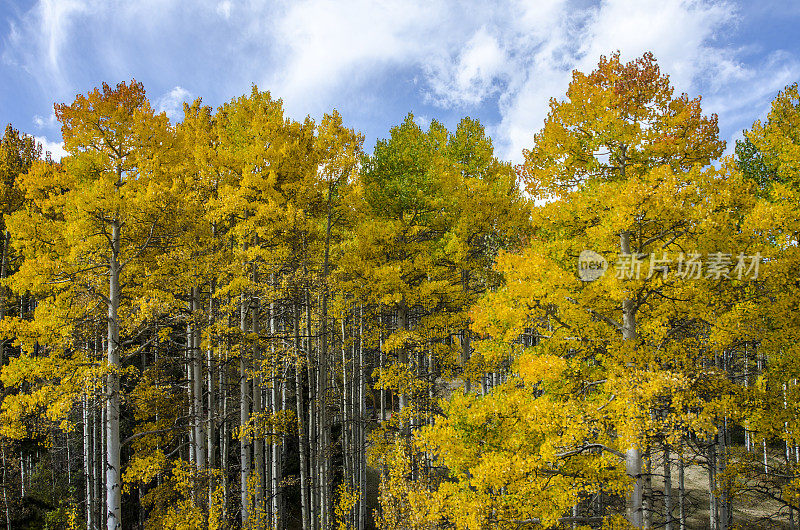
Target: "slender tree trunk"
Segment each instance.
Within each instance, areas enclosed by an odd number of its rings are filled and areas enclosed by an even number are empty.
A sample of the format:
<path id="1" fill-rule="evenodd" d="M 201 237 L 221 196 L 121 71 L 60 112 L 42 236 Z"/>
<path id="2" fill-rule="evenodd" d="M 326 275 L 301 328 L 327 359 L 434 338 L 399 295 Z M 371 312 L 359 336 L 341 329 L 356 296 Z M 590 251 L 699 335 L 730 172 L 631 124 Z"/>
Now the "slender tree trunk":
<path id="1" fill-rule="evenodd" d="M 320 341 L 319 356 L 320 372 L 319 376 L 320 390 L 318 397 L 321 401 L 321 406 L 319 407 L 320 437 L 321 448 L 320 455 L 322 463 L 321 470 L 321 520 L 324 528 L 328 528 L 330 524 L 329 511 L 330 503 L 330 481 L 329 477 L 330 463 L 329 445 L 330 435 L 327 414 L 326 400 L 328 384 L 328 357 L 327 353 L 328 341 L 327 323 L 328 317 L 328 301 L 329 293 L 328 284 L 330 247 L 333 207 L 333 192 L 334 180 L 330 179 L 328 187 L 326 229 L 322 277 L 322 293 L 320 327 Z"/>
<path id="2" fill-rule="evenodd" d="M 652 482 L 652 456 L 651 449 L 649 446 L 643 456 L 645 469 L 644 490 L 644 529 L 652 529 L 652 516 L 654 509 L 654 504 Z"/>
<path id="3" fill-rule="evenodd" d="M 261 367 L 261 353 L 258 338 L 260 331 L 259 313 L 260 309 L 258 298 L 254 297 L 250 305 L 251 313 L 251 330 L 255 337 L 252 349 L 253 355 L 253 367 L 255 371 L 253 378 L 252 407 L 254 417 L 260 419 L 263 413 L 263 405 Z M 253 440 L 255 484 L 255 510 L 256 521 L 262 521 L 264 514 L 264 491 L 265 469 L 263 437 L 255 430 Z M 257 285 L 258 279 L 256 266 L 253 264 L 252 281 Z"/>
<path id="4" fill-rule="evenodd" d="M 717 501 L 716 488 L 716 443 L 712 441 L 707 448 L 708 481 L 709 503 L 709 525 L 711 530 L 719 530 L 718 505 Z"/>
<path id="5" fill-rule="evenodd" d="M 769 475 L 767 444 L 766 439 L 762 439 L 763 459 L 763 467 L 765 476 Z M 757 376 L 763 374 L 764 367 L 763 364 L 763 358 L 761 354 L 757 350 L 756 354 L 757 370 Z"/>
<path id="6" fill-rule="evenodd" d="M 470 333 L 468 325 L 462 331 L 462 338 L 461 342 L 462 350 L 462 364 L 464 371 L 464 392 L 469 393 L 471 389 L 471 384 L 468 374 L 467 367 L 471 353 Z M 468 270 L 462 270 L 461 274 L 462 280 L 462 289 L 465 293 L 469 291 L 469 284 L 470 276 Z"/>
<path id="7" fill-rule="evenodd" d="M 249 435 L 245 436 L 243 432 L 249 425 L 249 389 L 246 340 L 245 336 L 247 332 L 247 300 L 243 293 L 240 300 L 240 329 L 242 336 L 242 341 L 240 350 L 239 371 L 240 428 L 240 460 L 241 464 L 240 475 L 240 485 L 241 507 L 240 516 L 243 528 L 248 524 L 250 512 L 249 499 L 250 470 L 251 464 Z"/>
<path id="8" fill-rule="evenodd" d="M 303 402 L 303 382 L 302 359 L 301 355 L 302 349 L 302 344 L 299 331 L 300 319 L 299 301 L 295 300 L 294 305 L 294 325 L 295 347 L 297 358 L 296 362 L 295 377 L 296 410 L 298 426 L 299 456 L 300 465 L 301 491 L 301 508 L 302 526 L 303 530 L 310 530 L 309 490 L 308 486 L 307 465 L 308 445 L 304 423 L 305 416 Z"/>
<path id="9" fill-rule="evenodd" d="M 218 345 L 214 330 L 217 317 L 215 310 L 214 300 L 215 284 L 213 279 L 209 289 L 208 322 L 208 327 L 209 333 L 208 342 L 208 346 L 206 350 L 207 390 L 207 413 L 205 425 L 207 438 L 206 442 L 207 452 L 207 465 L 209 469 L 214 469 L 216 464 L 215 457 L 216 453 L 215 448 L 215 429 L 216 401 L 215 403 L 214 350 Z M 208 511 L 210 512 L 214 503 L 213 493 L 214 489 L 214 481 L 209 473 L 208 480 Z"/>
<path id="10" fill-rule="evenodd" d="M 364 372 L 364 362 L 363 339 L 364 334 L 363 319 L 363 308 L 359 305 L 359 336 L 358 349 L 359 353 L 358 366 L 358 415 L 357 419 L 358 441 L 358 457 L 359 509 L 358 530 L 364 530 L 366 517 L 366 468 L 365 435 L 364 424 L 366 415 L 364 393 L 365 389 Z"/>
<path id="11" fill-rule="evenodd" d="M 105 498 L 101 494 L 101 488 L 103 484 L 103 468 L 105 461 L 105 407 L 99 407 L 96 402 L 92 409 L 94 416 L 94 432 L 93 443 L 95 459 L 94 481 L 95 492 L 94 496 L 95 502 L 94 510 L 95 514 L 96 527 L 100 529 L 105 513 Z"/>
<path id="12" fill-rule="evenodd" d="M 749 365 L 748 344 L 745 340 L 744 347 L 744 385 L 745 389 L 749 388 Z M 745 437 L 745 448 L 748 453 L 752 450 L 751 433 L 749 429 L 749 426 L 746 422 L 744 431 Z"/>
<path id="13" fill-rule="evenodd" d="M 94 503 L 93 495 L 94 491 L 93 482 L 94 475 L 93 470 L 94 469 L 91 437 L 92 429 L 91 421 L 92 415 L 89 410 L 88 402 L 88 398 L 85 394 L 82 401 L 83 407 L 83 446 L 84 468 L 85 481 L 86 515 L 87 529 L 92 530 L 94 529 L 93 511 Z"/>
<path id="14" fill-rule="evenodd" d="M 229 401 L 229 368 L 228 364 L 231 348 L 230 339 L 226 337 L 224 345 L 224 360 L 220 374 L 219 380 L 220 386 L 219 390 L 222 412 L 219 435 L 221 473 L 223 493 L 223 514 L 227 514 L 230 501 L 229 482 L 229 425 L 228 421 Z M 232 318 L 229 310 L 226 319 L 226 326 L 229 330 L 232 325 Z M 228 298 L 227 305 L 230 306 L 230 298 Z"/>
<path id="15" fill-rule="evenodd" d="M 119 374 L 121 368 L 118 311 L 120 300 L 120 279 L 121 267 L 119 262 L 120 242 L 120 221 L 113 221 L 111 234 L 112 250 L 109 262 L 108 332 L 107 345 L 108 359 L 106 421 L 107 455 L 106 466 L 107 530 L 122 529 L 121 490 L 120 426 L 120 397 Z"/>
<path id="16" fill-rule="evenodd" d="M 397 311 L 398 313 L 398 328 L 404 331 L 408 331 L 408 310 L 405 304 L 405 299 L 399 304 Z M 409 357 L 407 347 L 404 343 L 400 348 L 399 355 L 399 362 L 403 370 L 409 370 Z M 399 401 L 398 412 L 402 415 L 403 412 L 408 405 L 408 396 L 405 389 L 399 389 Z M 405 422 L 401 422 L 401 432 L 405 432 Z"/>
<path id="17" fill-rule="evenodd" d="M 280 392 L 281 404 L 280 410 L 285 411 L 289 409 L 288 401 L 289 397 L 289 380 L 288 375 L 290 367 L 289 359 L 284 358 Z M 286 528 L 286 497 L 281 486 L 279 486 L 280 495 L 278 499 L 278 519 L 280 523 L 280 528 Z M 282 477 L 284 472 L 283 464 L 285 461 L 286 450 L 285 435 L 282 434 L 280 439 L 278 468 L 279 470 L 279 477 Z M 285 318 L 281 326 L 284 330 L 287 328 Z"/>
<path id="18" fill-rule="evenodd" d="M 6 456 L 6 444 L 0 440 L 0 454 L 2 457 L 3 475 L 2 473 L 3 481 L 3 496 L 5 517 L 7 530 L 11 530 L 11 515 L 10 506 L 8 498 L 8 472 Z"/>
<path id="19" fill-rule="evenodd" d="M 673 522 L 672 511 L 672 485 L 671 462 L 671 458 L 670 447 L 668 443 L 664 443 L 664 505 L 665 513 L 665 530 L 673 530 L 672 520 Z"/>
<path id="20" fill-rule="evenodd" d="M 785 446 L 785 457 L 787 469 L 791 469 L 792 459 L 792 452 L 789 440 L 790 438 L 789 426 L 788 422 L 784 422 Z M 794 510 L 789 503 L 789 514 L 790 526 L 793 530 L 795 526 L 794 515 Z M 788 405 L 787 394 L 787 383 L 783 383 L 783 399 L 784 409 L 787 409 Z"/>
<path id="21" fill-rule="evenodd" d="M 271 476 L 271 503 L 270 501 L 272 523 L 276 528 L 280 528 L 284 526 L 280 512 L 280 508 L 282 496 L 279 484 L 282 478 L 281 459 L 282 436 L 273 435 L 271 439 L 272 443 Z M 279 378 L 279 374 L 275 367 L 277 364 L 274 342 L 274 338 L 277 334 L 275 308 L 275 303 L 271 300 L 270 305 L 269 323 L 270 329 L 272 361 L 273 362 L 272 377 L 271 400 L 271 414 L 276 418 L 279 411 L 279 393 L 282 393 L 283 385 Z M 281 392 L 278 391 L 279 383 L 281 383 Z M 274 285 L 274 277 L 272 282 Z"/>
<path id="22" fill-rule="evenodd" d="M 7 230 L 3 230 L 3 240 L 2 257 L 0 260 L 0 321 L 4 320 L 6 315 L 6 301 L 5 280 L 7 273 L 8 248 L 10 240 L 10 235 Z M 8 500 L 7 485 L 7 477 L 8 479 L 6 460 L 5 444 L 0 440 L 2 454 L 3 476 L 3 497 L 7 530 L 11 530 L 10 507 Z M 0 371 L 5 363 L 5 350 L 6 342 L 4 338 L 0 342 Z M 87 496 L 87 506 L 90 497 Z"/>
<path id="23" fill-rule="evenodd" d="M 385 353 L 383 341 L 384 319 L 382 311 L 382 306 L 379 306 L 380 310 L 379 317 L 379 370 L 383 370 L 385 366 Z M 386 418 L 386 391 L 383 386 L 379 389 L 380 409 L 380 424 L 382 425 Z"/>
<path id="24" fill-rule="evenodd" d="M 188 442 L 189 462 L 196 470 L 197 464 L 195 455 L 196 447 L 195 437 L 196 431 L 195 421 L 196 417 L 195 410 L 195 402 L 193 396 L 193 390 L 194 386 L 193 382 L 192 351 L 193 345 L 191 329 L 187 324 L 186 345 L 184 356 L 185 370 L 185 376 L 187 383 L 186 390 L 187 394 Z M 195 504 L 197 500 L 193 489 L 192 495 Z"/>
<path id="25" fill-rule="evenodd" d="M 26 490 L 26 455 L 20 450 L 20 479 L 21 477 L 20 492 L 21 490 L 20 498 L 23 499 L 25 498 L 27 493 Z"/>
<path id="26" fill-rule="evenodd" d="M 626 473 L 636 481 L 629 495 L 627 508 L 628 520 L 633 527 L 640 528 L 643 524 L 643 504 L 642 459 L 640 449 L 635 445 L 626 451 Z M 633 299 L 625 299 L 622 304 L 623 314 L 622 334 L 625 341 L 636 339 L 636 308 Z M 630 233 L 626 231 L 620 234 L 620 244 L 621 254 L 630 254 Z"/>
<path id="27" fill-rule="evenodd" d="M 2 457 L 3 473 L 3 493 L 4 507 L 7 530 L 11 530 L 11 526 L 10 507 L 8 499 L 7 486 L 8 475 L 7 470 L 6 452 L 6 448 L 5 443 L 0 442 L 0 449 Z"/>
<path id="28" fill-rule="evenodd" d="M 348 377 L 347 365 L 348 365 L 346 342 L 346 313 L 343 312 L 341 320 L 341 348 L 342 376 L 342 428 L 341 433 L 344 467 L 343 474 L 345 479 L 352 487 L 353 467 L 352 462 L 353 458 L 351 442 L 351 417 L 352 405 L 351 401 L 352 385 L 351 387 L 352 378 Z"/>
<path id="29" fill-rule="evenodd" d="M 203 419 L 203 389 L 202 360 L 200 350 L 200 333 L 197 315 L 200 307 L 197 287 L 191 289 L 191 299 L 190 306 L 191 314 L 188 335 L 191 375 L 192 419 L 195 462 L 198 472 L 206 469 L 206 458 L 207 454 L 206 443 L 206 432 Z"/>
<path id="30" fill-rule="evenodd" d="M 2 254 L 2 258 L 0 260 L 0 321 L 4 320 L 6 315 L 6 294 L 5 281 L 7 273 L 8 248 L 10 240 L 10 235 L 8 231 L 4 230 Z M 0 342 L 0 370 L 5 363 L 5 352 L 6 340 L 2 339 Z"/>
<path id="31" fill-rule="evenodd" d="M 305 349 L 306 367 L 308 375 L 308 409 L 307 414 L 309 447 L 309 522 L 311 530 L 317 528 L 319 521 L 319 506 L 320 490 L 319 485 L 322 480 L 320 466 L 320 447 L 318 415 L 318 408 L 321 404 L 320 395 L 321 386 L 319 381 L 320 373 L 320 361 L 314 362 L 312 317 L 310 293 L 305 291 L 306 334 Z"/>
<path id="32" fill-rule="evenodd" d="M 729 497 L 724 478 L 724 473 L 726 465 L 727 453 L 727 418 L 724 418 L 723 423 L 717 434 L 718 457 L 716 458 L 717 468 L 715 471 L 715 477 L 722 477 L 717 480 L 717 485 L 720 492 L 718 496 L 719 516 L 719 524 L 720 530 L 727 530 L 730 522 L 730 516 Z"/>
<path id="33" fill-rule="evenodd" d="M 678 471 L 679 475 L 678 479 L 679 483 L 678 501 L 679 507 L 679 526 L 680 530 L 686 530 L 686 513 L 685 504 L 686 500 L 685 483 L 685 472 L 684 449 L 684 443 L 681 439 L 680 448 L 680 452 L 678 460 Z"/>

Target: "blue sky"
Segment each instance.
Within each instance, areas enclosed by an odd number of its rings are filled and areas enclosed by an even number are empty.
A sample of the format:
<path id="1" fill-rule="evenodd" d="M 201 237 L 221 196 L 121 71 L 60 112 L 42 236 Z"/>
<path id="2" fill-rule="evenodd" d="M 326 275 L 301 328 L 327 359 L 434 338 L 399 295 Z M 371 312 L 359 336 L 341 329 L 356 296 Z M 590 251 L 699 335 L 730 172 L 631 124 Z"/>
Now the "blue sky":
<path id="1" fill-rule="evenodd" d="M 182 102 L 200 97 L 213 107 L 248 92 L 253 83 L 283 99 L 288 114 L 297 119 L 338 108 L 347 125 L 364 132 L 368 151 L 411 111 L 422 125 L 436 118 L 452 128 L 466 115 L 479 118 L 493 138 L 499 157 L 516 162 L 541 126 L 551 97 L 563 97 L 573 68 L 589 72 L 600 56 L 618 49 L 626 59 L 652 50 L 679 92 L 703 96 L 705 111 L 718 113 L 721 133 L 729 144 L 767 110 L 770 101 L 783 87 L 800 79 L 800 1 L 546 0 L 485 2 L 432 0 L 333 1 L 317 0 L 272 1 L 248 0 L 0 0 L 0 126 L 10 123 L 37 138 L 58 157 L 60 152 L 60 128 L 53 115 L 53 102 L 68 102 L 105 81 L 112 84 L 133 78 L 144 83 L 153 106 L 179 119 Z"/>

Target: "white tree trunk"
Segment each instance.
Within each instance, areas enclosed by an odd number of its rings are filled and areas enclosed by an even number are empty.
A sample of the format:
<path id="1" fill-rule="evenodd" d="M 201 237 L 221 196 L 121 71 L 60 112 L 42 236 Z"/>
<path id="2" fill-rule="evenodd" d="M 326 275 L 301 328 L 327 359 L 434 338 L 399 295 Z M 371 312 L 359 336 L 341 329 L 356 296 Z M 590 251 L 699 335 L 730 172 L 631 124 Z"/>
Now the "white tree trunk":
<path id="1" fill-rule="evenodd" d="M 405 305 L 405 300 L 402 301 L 398 308 L 398 328 L 404 331 L 408 331 L 408 311 Z M 404 370 L 409 369 L 409 360 L 408 351 L 405 344 L 400 348 L 399 355 L 399 362 Z M 399 399 L 398 412 L 402 415 L 403 411 L 408 405 L 408 397 L 405 391 L 403 390 L 399 392 Z M 403 421 L 400 427 L 401 432 L 405 432 Z"/>
<path id="2" fill-rule="evenodd" d="M 274 435 L 272 436 L 271 483 L 271 513 L 272 523 L 275 528 L 279 528 L 283 526 L 283 522 L 280 516 L 281 493 L 279 484 L 281 480 L 281 444 L 278 437 Z M 272 377 L 271 400 L 271 412 L 274 418 L 279 411 L 279 392 L 278 388 L 279 384 L 278 371 L 273 366 Z M 277 333 L 276 325 L 275 306 L 274 301 L 270 303 L 270 317 L 269 321 L 270 329 L 270 336 L 274 339 Z M 274 363 L 275 361 L 275 348 L 273 343 L 272 348 L 272 357 Z"/>
<path id="3" fill-rule="evenodd" d="M 265 469 L 263 437 L 254 431 L 253 444 L 254 476 L 255 487 L 254 512 L 258 521 L 262 519 L 264 507 L 264 489 Z M 252 351 L 253 355 L 253 364 L 254 374 L 252 384 L 252 413 L 255 418 L 259 418 L 263 412 L 263 399 L 261 387 L 260 365 L 261 359 L 258 338 L 253 343 Z M 255 297 L 250 305 L 251 315 L 251 332 L 257 336 L 259 332 L 259 308 L 258 301 Z M 257 283 L 257 278 L 254 265 L 253 281 Z"/>
<path id="4" fill-rule="evenodd" d="M 673 519 L 672 514 L 672 487 L 671 458 L 670 447 L 666 442 L 664 445 L 664 496 L 665 518 L 665 530 L 672 530 L 673 526 L 672 523 Z"/>
<path id="5" fill-rule="evenodd" d="M 214 346 L 216 343 L 216 337 L 212 342 L 212 337 L 209 336 L 206 352 L 206 365 L 207 373 L 206 377 L 207 389 L 207 418 L 205 422 L 207 457 L 207 465 L 210 469 L 215 467 L 215 418 L 214 420 L 216 404 L 215 402 L 214 357 Z M 208 329 L 213 331 L 213 326 L 216 321 L 216 316 L 214 308 L 214 284 L 212 279 L 209 292 L 208 321 Z M 210 512 L 214 501 L 213 496 L 214 484 L 209 474 L 208 483 L 208 507 Z"/>
<path id="6" fill-rule="evenodd" d="M 681 441 L 680 448 L 680 452 L 678 461 L 679 483 L 679 492 L 678 496 L 679 508 L 679 526 L 680 530 L 686 530 L 686 521 L 685 498 L 685 473 L 684 450 L 684 446 L 683 441 Z"/>
<path id="7" fill-rule="evenodd" d="M 240 424 L 240 429 L 246 429 L 249 423 L 249 390 L 246 344 L 244 336 L 248 330 L 246 321 L 247 311 L 245 294 L 242 294 L 240 302 L 240 330 L 242 334 L 242 342 L 240 350 L 239 375 Z M 247 525 L 249 518 L 249 493 L 248 488 L 250 480 L 250 470 L 251 466 L 249 440 L 245 435 L 240 438 L 240 487 L 241 507 L 240 516 L 243 528 Z"/>
<path id="8" fill-rule="evenodd" d="M 627 513 L 628 521 L 636 528 L 643 527 L 643 496 L 642 461 L 641 452 L 638 447 L 634 446 L 626 450 L 626 473 L 636 481 L 628 497 Z M 622 334 L 625 341 L 636 339 L 636 308 L 633 299 L 625 299 L 622 304 L 623 316 Z M 630 233 L 626 231 L 620 234 L 620 246 L 621 254 L 630 254 Z"/>
<path id="9" fill-rule="evenodd" d="M 295 349 L 297 357 L 295 375 L 296 414 L 298 419 L 299 461 L 300 465 L 301 513 L 303 530 L 308 530 L 310 526 L 309 494 L 307 470 L 308 440 L 306 435 L 304 406 L 303 405 L 303 380 L 301 362 L 302 343 L 300 338 L 299 327 L 300 314 L 298 301 L 294 302 L 294 323 Z"/>
<path id="10" fill-rule="evenodd" d="M 120 404 L 119 372 L 121 368 L 120 361 L 118 312 L 120 300 L 120 277 L 121 267 L 119 262 L 120 240 L 120 223 L 116 220 L 112 225 L 112 249 L 109 266 L 108 326 L 107 349 L 107 360 L 108 366 L 106 416 L 106 468 L 107 530 L 122 529 L 121 490 L 120 426 L 119 422 Z"/>
<path id="11" fill-rule="evenodd" d="M 7 485 L 8 475 L 7 471 L 6 450 L 5 444 L 0 444 L 0 449 L 2 457 L 3 475 L 3 496 L 5 511 L 5 515 L 7 530 L 11 530 L 10 506 L 8 500 Z"/>
<path id="12" fill-rule="evenodd" d="M 91 444 L 92 427 L 91 423 L 92 415 L 89 410 L 89 401 L 88 397 L 84 395 L 82 400 L 83 408 L 83 451 L 85 483 L 86 515 L 87 529 L 94 530 L 94 524 L 93 513 L 94 501 L 93 497 L 94 489 L 93 485 L 94 473 L 93 454 Z"/>
<path id="13" fill-rule="evenodd" d="M 363 340 L 364 333 L 363 322 L 363 309 L 360 305 L 359 310 L 359 342 L 358 375 L 358 415 L 357 419 L 358 437 L 358 445 L 357 449 L 358 459 L 359 506 L 358 530 L 364 530 L 366 519 L 366 463 L 365 440 L 365 426 L 364 424 L 366 416 L 365 403 L 364 359 Z"/>
<path id="14" fill-rule="evenodd" d="M 191 347 L 192 388 L 193 410 L 194 417 L 192 418 L 195 444 L 195 455 L 197 468 L 200 472 L 206 468 L 206 458 L 207 454 L 206 441 L 207 437 L 203 415 L 203 382 L 201 348 L 201 335 L 198 321 L 196 315 L 200 308 L 198 289 L 193 287 L 191 294 L 191 310 L 192 320 L 190 337 Z"/>

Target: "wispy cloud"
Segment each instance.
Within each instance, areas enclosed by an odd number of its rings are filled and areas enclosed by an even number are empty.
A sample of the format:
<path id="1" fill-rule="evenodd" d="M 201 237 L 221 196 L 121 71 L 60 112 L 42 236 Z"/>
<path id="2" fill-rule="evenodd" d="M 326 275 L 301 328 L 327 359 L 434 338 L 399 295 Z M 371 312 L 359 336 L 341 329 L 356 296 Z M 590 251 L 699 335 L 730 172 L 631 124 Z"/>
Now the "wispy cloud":
<path id="1" fill-rule="evenodd" d="M 16 33 L 17 45 L 29 49 L 34 55 L 26 60 L 30 69 L 32 60 L 48 74 L 50 83 L 63 88 L 66 82 L 65 75 L 62 65 L 62 59 L 65 47 L 68 46 L 75 18 L 89 14 L 92 7 L 88 0 L 41 0 L 32 11 L 32 16 L 26 19 L 25 31 Z"/>
<path id="2" fill-rule="evenodd" d="M 309 0 L 292 4 L 275 23 L 276 43 L 280 52 L 274 69 L 266 72 L 262 80 L 285 98 L 290 107 L 315 109 L 324 105 L 336 91 L 366 89 L 379 76 L 392 76 L 392 71 L 415 65 L 441 42 L 441 35 L 434 39 L 423 38 L 424 35 L 435 33 L 437 22 L 448 14 L 441 2 L 394 0 L 375 2 L 364 0 L 339 4 L 326 0 Z"/>
<path id="3" fill-rule="evenodd" d="M 232 3 L 230 0 L 226 0 L 219 3 L 216 8 L 216 12 L 225 19 L 227 20 L 231 18 Z"/>
<path id="4" fill-rule="evenodd" d="M 54 112 L 45 118 L 38 114 L 34 115 L 32 120 L 36 128 L 40 130 L 43 129 L 51 129 L 57 127 L 57 120 Z"/>
<path id="5" fill-rule="evenodd" d="M 512 74 L 510 68 L 514 62 L 495 34 L 491 33 L 486 27 L 481 27 L 472 36 L 458 53 L 456 57 L 442 57 L 440 61 L 432 61 L 424 66 L 430 88 L 426 95 L 434 104 L 446 107 L 463 107 L 479 104 L 486 99 L 495 95 L 501 91 L 503 82 Z"/>
<path id="6" fill-rule="evenodd" d="M 53 160 L 60 161 L 63 157 L 68 155 L 63 146 L 62 142 L 48 140 L 48 138 L 44 136 L 34 136 L 36 141 L 41 144 L 43 153 L 50 153 Z"/>
<path id="7" fill-rule="evenodd" d="M 175 86 L 174 88 L 157 99 L 155 106 L 156 112 L 165 112 L 172 122 L 182 121 L 183 116 L 183 102 L 191 102 L 192 98 L 192 94 L 187 90 L 180 86 Z"/>

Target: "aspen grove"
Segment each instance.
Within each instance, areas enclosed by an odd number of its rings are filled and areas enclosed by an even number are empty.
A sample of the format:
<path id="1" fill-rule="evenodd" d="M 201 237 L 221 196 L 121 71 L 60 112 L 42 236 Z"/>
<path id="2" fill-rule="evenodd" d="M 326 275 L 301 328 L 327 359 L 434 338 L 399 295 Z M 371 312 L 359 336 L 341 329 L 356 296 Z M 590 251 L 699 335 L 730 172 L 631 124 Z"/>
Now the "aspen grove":
<path id="1" fill-rule="evenodd" d="M 726 157 L 715 116 L 704 113 L 700 99 L 677 93 L 650 53 L 626 63 L 618 53 L 602 58 L 592 73 L 574 72 L 566 94 L 552 99 L 547 117 L 516 166 L 499 159 L 482 124 L 467 117 L 452 131 L 435 120 L 423 128 L 410 114 L 368 153 L 361 133 L 346 127 L 338 112 L 297 122 L 285 114 L 282 101 L 257 88 L 214 109 L 196 100 L 176 123 L 153 109 L 140 82 L 103 85 L 54 108 L 68 155 L 56 162 L 32 138 L 8 125 L 0 142 L 0 258 L 0 465 L 0 527 L 116 529 L 353 529 L 690 528 L 799 528 L 800 514 L 800 93 L 795 83 L 776 96 L 765 119 L 755 122 Z"/>

